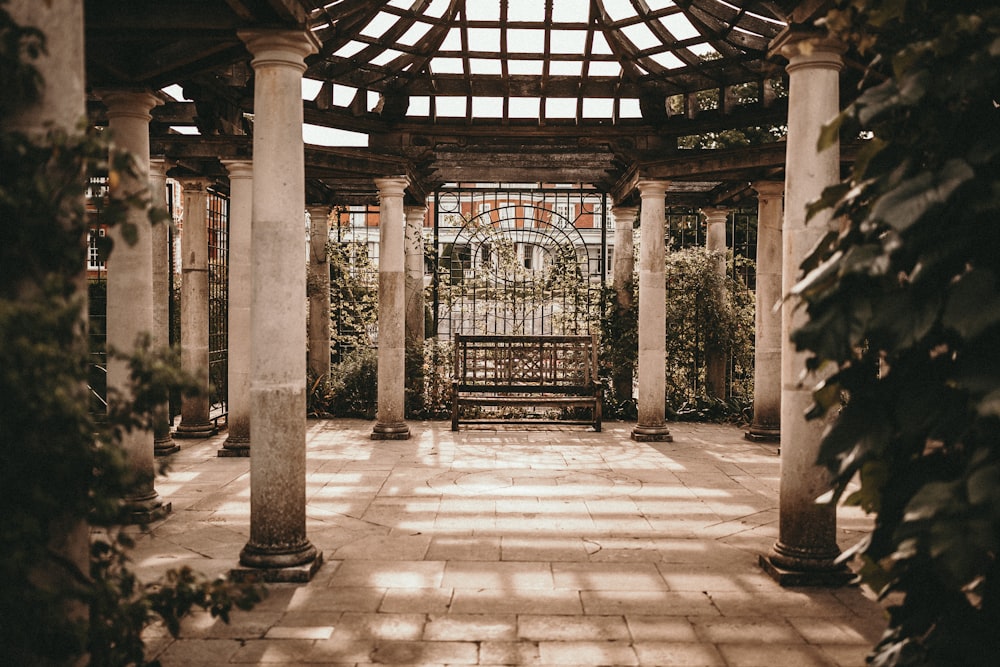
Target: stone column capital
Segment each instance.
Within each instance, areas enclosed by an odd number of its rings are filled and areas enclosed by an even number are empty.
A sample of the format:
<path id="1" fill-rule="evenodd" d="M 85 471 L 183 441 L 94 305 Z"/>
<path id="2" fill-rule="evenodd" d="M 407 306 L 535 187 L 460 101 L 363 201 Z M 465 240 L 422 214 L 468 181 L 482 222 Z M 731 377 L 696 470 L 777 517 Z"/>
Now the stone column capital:
<path id="1" fill-rule="evenodd" d="M 817 32 L 812 30 L 798 29 L 794 27 L 779 34 L 772 43 L 769 50 L 773 54 L 778 54 L 789 60 L 786 71 L 791 72 L 799 68 L 821 68 L 839 71 L 843 68 L 843 55 L 846 50 L 846 45 L 840 40 L 832 37 L 823 32 Z"/>
<path id="2" fill-rule="evenodd" d="M 641 199 L 646 199 L 655 198 L 664 199 L 668 181 L 656 180 L 639 180 L 636 186 L 639 192 Z"/>
<path id="3" fill-rule="evenodd" d="M 208 188 L 215 180 L 200 176 L 192 176 L 190 177 L 183 177 L 175 179 L 181 184 L 183 190 L 186 192 L 206 192 Z"/>
<path id="4" fill-rule="evenodd" d="M 150 176 L 158 176 L 162 178 L 168 177 L 166 173 L 174 163 L 173 161 L 161 156 L 155 156 L 150 158 L 149 162 L 150 166 Z"/>
<path id="5" fill-rule="evenodd" d="M 163 104 L 163 100 L 148 90 L 109 89 L 99 92 L 100 97 L 107 109 L 107 116 L 109 120 L 128 117 L 139 119 L 148 123 L 151 119 L 150 111 L 156 106 Z"/>
<path id="6" fill-rule="evenodd" d="M 319 52 L 320 44 L 318 38 L 310 31 L 286 30 L 263 30 L 242 30 L 237 33 L 253 57 L 251 64 L 254 69 L 269 66 L 290 66 L 305 71 L 304 57 Z"/>
<path id="7" fill-rule="evenodd" d="M 407 186 L 409 182 L 407 178 L 403 176 L 397 177 L 377 178 L 373 180 L 379 190 L 379 195 L 380 199 L 386 197 L 403 197 Z"/>
<path id="8" fill-rule="evenodd" d="M 404 212 L 407 222 L 420 223 L 422 225 L 427 212 L 427 207 L 423 205 L 419 205 L 417 206 L 404 206 Z"/>
<path id="9" fill-rule="evenodd" d="M 725 223 L 727 219 L 730 209 L 726 207 L 703 207 L 699 209 L 706 217 L 708 223 L 711 224 Z"/>
<path id="10" fill-rule="evenodd" d="M 331 206 L 323 204 L 324 205 L 309 205 L 305 208 L 309 213 L 311 220 L 316 220 L 318 216 L 321 219 L 328 219 L 331 212 Z"/>
<path id="11" fill-rule="evenodd" d="M 252 178 L 253 174 L 253 161 L 249 159 L 225 159 L 220 161 L 226 168 L 228 172 L 230 180 L 235 178 L 246 179 Z"/>
<path id="12" fill-rule="evenodd" d="M 784 196 L 785 186 L 784 182 L 780 181 L 756 181 L 751 184 L 752 189 L 758 193 L 758 200 L 763 199 L 780 198 Z"/>
<path id="13" fill-rule="evenodd" d="M 638 207 L 622 206 L 614 206 L 612 209 L 612 214 L 617 225 L 618 224 L 631 223 L 635 218 L 639 210 Z"/>

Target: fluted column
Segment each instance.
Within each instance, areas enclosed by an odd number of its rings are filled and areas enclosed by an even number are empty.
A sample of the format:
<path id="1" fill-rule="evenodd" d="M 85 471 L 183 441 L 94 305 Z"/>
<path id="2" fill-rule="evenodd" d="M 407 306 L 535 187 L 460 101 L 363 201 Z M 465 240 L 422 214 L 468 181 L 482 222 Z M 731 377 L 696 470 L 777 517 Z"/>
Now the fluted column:
<path id="1" fill-rule="evenodd" d="M 405 380 L 405 269 L 404 246 L 405 227 L 403 199 L 407 182 L 405 177 L 375 179 L 380 198 L 379 295 L 377 398 L 377 419 L 370 438 L 378 440 L 400 440 L 410 438 L 409 426 L 404 422 Z"/>
<path id="2" fill-rule="evenodd" d="M 249 160 L 224 160 L 223 164 L 228 169 L 230 186 L 228 309 L 227 418 L 228 436 L 217 455 L 244 457 L 250 454 L 251 429 L 250 384 L 252 318 L 251 309 L 253 274 L 251 260 L 251 232 L 253 201 L 253 163 Z"/>
<path id="3" fill-rule="evenodd" d="M 726 269 L 726 253 L 727 249 L 726 230 L 727 218 L 729 210 L 723 207 L 709 207 L 701 209 L 706 218 L 706 250 L 712 254 L 712 266 L 720 287 L 719 292 L 715 295 L 718 303 L 723 304 L 728 297 L 725 287 Z M 726 352 L 713 344 L 706 347 L 706 392 L 710 397 L 724 399 L 726 395 Z"/>
<path id="4" fill-rule="evenodd" d="M 127 353 L 135 350 L 141 337 L 153 335 L 154 326 L 153 263 L 153 235 L 148 218 L 149 168 L 149 130 L 150 110 L 161 101 L 148 91 L 110 91 L 102 94 L 113 139 L 111 149 L 113 155 L 130 154 L 134 162 L 134 173 L 120 172 L 110 180 L 110 197 L 124 199 L 141 193 L 146 205 L 128 208 L 127 221 L 135 230 L 134 243 L 126 241 L 121 225 L 112 227 L 108 233 L 114 245 L 108 264 L 107 304 L 107 343 L 109 350 Z M 154 487 L 155 473 L 153 431 L 137 427 L 122 433 L 122 446 L 136 485 L 126 500 L 128 518 L 137 522 L 145 522 L 162 517 L 171 509 L 169 503 L 164 504 Z M 126 360 L 109 355 L 108 366 L 108 391 L 126 399 L 132 398 L 129 366 Z"/>
<path id="5" fill-rule="evenodd" d="M 664 238 L 666 182 L 647 180 L 637 183 L 641 199 L 640 222 L 638 357 L 638 419 L 630 437 L 640 441 L 671 441 L 672 437 L 665 422 L 665 388 L 666 384 L 665 353 L 666 320 L 665 307 L 665 243 Z"/>
<path id="6" fill-rule="evenodd" d="M 843 583 L 846 570 L 833 563 L 840 552 L 836 541 L 836 507 L 816 503 L 816 499 L 830 489 L 830 473 L 816 462 L 825 424 L 819 420 L 806 421 L 805 415 L 812 402 L 812 388 L 819 379 L 814 373 L 806 374 L 806 354 L 797 352 L 789 337 L 806 319 L 806 313 L 792 300 L 782 307 L 781 473 L 779 507 L 779 538 L 768 555 L 760 558 L 765 569 L 784 585 L 824 584 Z M 817 142 L 822 125 L 834 118 L 839 111 L 839 72 L 842 66 L 843 46 L 829 40 L 792 31 L 772 47 L 788 58 L 789 100 L 783 239 L 783 293 L 787 295 L 801 275 L 799 265 L 830 226 L 830 213 L 817 215 L 806 224 L 806 204 L 819 198 L 824 188 L 840 181 L 839 144 L 818 152 Z"/>
<path id="7" fill-rule="evenodd" d="M 308 207 L 310 222 L 310 247 L 308 295 L 309 299 L 308 336 L 309 340 L 308 367 L 313 378 L 326 378 L 330 372 L 330 268 L 327 248 L 329 240 L 329 223 L 330 207 L 326 205 Z"/>
<path id="8" fill-rule="evenodd" d="M 164 350 L 170 347 L 170 248 L 169 250 L 171 220 L 165 220 L 152 226 L 152 256 L 153 316 L 152 344 L 155 350 Z M 172 439 L 169 409 L 169 403 L 165 403 L 156 410 L 154 426 L 154 456 L 164 456 L 177 452 L 181 447 Z M 168 166 L 167 161 L 162 158 L 152 158 L 150 162 L 150 170 L 149 174 L 151 206 L 166 210 L 166 173 Z"/>
<path id="9" fill-rule="evenodd" d="M 182 249 L 180 318 L 181 322 L 181 368 L 198 383 L 199 391 L 198 395 L 183 395 L 181 402 L 181 421 L 174 433 L 175 438 L 203 438 L 216 434 L 216 428 L 210 420 L 209 376 L 209 314 L 207 201 L 209 180 L 202 178 L 188 178 L 181 182 L 184 199 L 184 214 L 181 244 Z"/>
<path id="10" fill-rule="evenodd" d="M 634 240 L 633 225 L 639 208 L 615 206 L 612 210 L 615 222 L 612 284 L 615 294 L 616 317 L 620 320 L 624 320 L 633 306 L 634 274 L 635 269 L 634 252 Z M 632 399 L 634 378 L 633 368 L 631 364 L 621 364 L 612 369 L 612 381 L 615 399 L 620 402 Z"/>
<path id="11" fill-rule="evenodd" d="M 304 58 L 318 49 L 316 39 L 309 31 L 241 31 L 239 35 L 254 58 L 250 61 L 255 73 L 253 154 L 254 170 L 251 255 L 254 272 L 252 306 L 251 424 L 253 443 L 251 462 L 250 538 L 239 555 L 242 568 L 232 571 L 232 577 L 253 577 L 273 581 L 304 581 L 310 579 L 322 562 L 322 555 L 306 538 L 305 495 L 306 345 L 306 273 L 303 269 L 304 154 L 302 124 L 301 80 L 305 67 Z"/>
<path id="12" fill-rule="evenodd" d="M 751 426 L 745 434 L 746 439 L 754 441 L 777 441 L 780 436 L 781 410 L 781 315 L 775 309 L 782 297 L 782 222 L 784 182 L 761 181 L 752 184 L 758 195 L 758 213 L 755 300 L 756 304 L 753 418 Z"/>

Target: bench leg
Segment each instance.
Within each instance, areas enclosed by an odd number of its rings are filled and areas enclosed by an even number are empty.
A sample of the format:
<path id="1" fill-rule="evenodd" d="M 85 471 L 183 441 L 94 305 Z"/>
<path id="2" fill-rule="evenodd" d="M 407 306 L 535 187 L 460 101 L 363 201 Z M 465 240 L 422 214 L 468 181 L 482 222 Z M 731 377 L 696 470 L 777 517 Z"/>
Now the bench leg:
<path id="1" fill-rule="evenodd" d="M 459 403 L 457 397 L 453 401 L 451 420 L 451 431 L 459 431 Z"/>
<path id="2" fill-rule="evenodd" d="M 602 403 L 600 399 L 595 402 L 593 413 L 594 411 L 594 428 L 595 432 L 601 432 L 602 428 Z"/>

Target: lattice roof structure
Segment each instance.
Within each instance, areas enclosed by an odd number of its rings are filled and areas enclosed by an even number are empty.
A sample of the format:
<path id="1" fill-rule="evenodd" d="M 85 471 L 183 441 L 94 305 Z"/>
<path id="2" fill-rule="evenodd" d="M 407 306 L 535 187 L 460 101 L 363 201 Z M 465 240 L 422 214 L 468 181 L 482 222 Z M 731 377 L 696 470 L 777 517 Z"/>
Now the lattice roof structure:
<path id="1" fill-rule="evenodd" d="M 153 150 L 176 159 L 183 169 L 223 175 L 216 158 L 249 156 L 252 130 L 253 76 L 238 30 L 265 27 L 310 29 L 323 45 L 308 61 L 303 97 L 305 121 L 315 128 L 352 133 L 354 146 L 306 145 L 309 200 L 334 204 L 372 201 L 376 176 L 408 175 L 416 199 L 446 182 L 563 182 L 590 185 L 623 201 L 631 196 L 638 177 L 671 179 L 677 197 L 708 203 L 738 196 L 750 178 L 779 176 L 784 158 L 781 145 L 703 152 L 679 149 L 678 138 L 708 132 L 783 124 L 786 108 L 779 96 L 782 64 L 768 57 L 768 44 L 791 23 L 807 22 L 822 9 L 823 1 L 695 0 L 206 0 L 199 2 L 106 3 L 93 0 L 86 2 L 88 77 L 93 87 L 146 85 L 158 89 L 174 84 L 184 91 L 154 111 Z M 183 127 L 198 128 L 199 138 L 176 133 Z M 91 114 L 100 123 L 101 107 L 95 98 Z"/>

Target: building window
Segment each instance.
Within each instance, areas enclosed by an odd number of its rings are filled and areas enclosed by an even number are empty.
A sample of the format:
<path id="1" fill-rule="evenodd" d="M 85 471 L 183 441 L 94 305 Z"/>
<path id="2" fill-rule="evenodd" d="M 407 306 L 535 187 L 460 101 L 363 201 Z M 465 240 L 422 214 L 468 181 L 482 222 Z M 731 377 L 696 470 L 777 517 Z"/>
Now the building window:
<path id="1" fill-rule="evenodd" d="M 98 246 L 98 237 L 106 237 L 106 231 L 103 227 L 99 229 L 92 229 L 88 231 L 88 242 L 87 269 L 90 271 L 102 271 L 106 269 L 105 262 L 100 260 Z"/>

